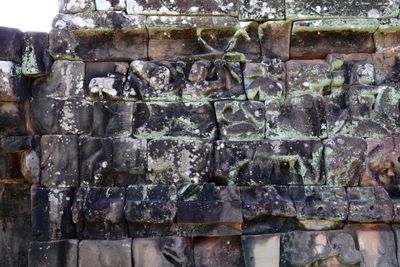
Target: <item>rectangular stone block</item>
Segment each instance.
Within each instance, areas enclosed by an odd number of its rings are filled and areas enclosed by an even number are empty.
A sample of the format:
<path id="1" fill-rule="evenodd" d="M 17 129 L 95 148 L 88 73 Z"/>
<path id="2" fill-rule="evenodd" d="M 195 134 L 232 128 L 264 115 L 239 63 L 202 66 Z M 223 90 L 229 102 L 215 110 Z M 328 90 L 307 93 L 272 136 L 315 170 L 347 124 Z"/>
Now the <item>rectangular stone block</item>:
<path id="1" fill-rule="evenodd" d="M 79 184 L 79 164 L 78 141 L 78 137 L 70 135 L 69 136 L 53 135 L 45 135 L 41 137 L 40 145 L 41 143 L 41 185 L 45 187 L 77 187 Z"/>
<path id="2" fill-rule="evenodd" d="M 258 0 L 254 1 L 248 0 L 239 0 L 238 3 L 239 19 L 244 20 L 276 20 L 285 18 L 285 2 L 281 0 L 265 1 L 267 0 Z"/>
<path id="3" fill-rule="evenodd" d="M 136 267 L 142 267 L 151 266 L 155 267 L 174 266 L 178 265 L 192 267 L 194 266 L 193 252 L 192 243 L 190 239 L 182 237 L 158 237 L 156 238 L 134 238 L 132 245 L 132 251 L 134 262 Z M 168 254 L 164 252 L 168 250 Z M 168 255 L 174 255 L 172 257 Z"/>
<path id="4" fill-rule="evenodd" d="M 72 215 L 71 210 L 73 194 L 73 189 L 69 188 L 55 189 L 43 188 L 35 186 L 32 186 L 31 190 L 32 224 L 32 231 L 34 239 L 43 241 L 46 240 L 75 238 L 75 226 L 72 220 Z"/>
<path id="5" fill-rule="evenodd" d="M 0 101 L 22 101 L 26 99 L 29 94 L 28 90 L 28 86 L 26 82 L 23 78 L 21 74 L 21 67 L 17 65 L 11 61 L 0 61 Z"/>
<path id="6" fill-rule="evenodd" d="M 24 32 L 24 38 L 22 60 L 22 73 L 26 76 L 31 76 L 35 77 L 39 76 L 44 75 L 50 72 L 51 66 L 53 64 L 53 60 L 50 56 L 48 50 L 49 38 L 49 34 L 46 32 Z"/>
<path id="7" fill-rule="evenodd" d="M 393 205 L 393 209 L 394 217 L 393 221 L 395 222 L 399 222 L 400 220 L 400 186 L 398 185 L 392 186 L 394 185 L 385 187 L 385 189 L 389 195 L 390 198 Z"/>
<path id="8" fill-rule="evenodd" d="M 97 12 L 98 11 L 125 11 L 126 9 L 126 1 L 124 0 L 95 0 L 95 4 Z"/>
<path id="9" fill-rule="evenodd" d="M 400 24 L 400 20 L 396 18 L 386 20 L 382 23 L 374 34 L 374 39 L 376 48 L 376 52 L 383 53 L 392 52 L 396 52 L 396 53 L 400 52 L 398 45 L 397 45 L 400 39 L 400 35 L 398 31 Z"/>
<path id="10" fill-rule="evenodd" d="M 149 179 L 154 183 L 171 184 L 196 183 L 196 184 L 210 181 L 212 177 L 212 167 L 213 147 L 212 143 L 199 140 L 188 141 L 180 140 L 151 140 L 148 145 L 148 170 L 147 174 Z"/>
<path id="11" fill-rule="evenodd" d="M 260 266 L 280 267 L 280 242 L 281 234 L 270 234 L 268 235 L 242 235 L 241 240 L 244 262 L 245 266 Z"/>
<path id="12" fill-rule="evenodd" d="M 131 253 L 132 243 L 131 239 L 124 239 L 122 240 L 84 240 L 79 243 L 79 267 L 92 266 L 110 266 L 131 267 L 133 266 Z"/>
<path id="13" fill-rule="evenodd" d="M 253 140 L 264 139 L 265 133 L 265 106 L 262 102 L 254 101 L 231 101 L 227 100 L 225 101 L 218 101 L 214 103 L 219 133 L 219 139 L 238 140 Z"/>
<path id="14" fill-rule="evenodd" d="M 261 45 L 262 53 L 263 57 L 272 58 L 277 58 L 285 61 L 289 59 L 290 43 L 292 25 L 292 21 L 268 21 L 259 25 L 259 37 Z M 264 1 L 264 5 L 268 2 Z"/>
<path id="15" fill-rule="evenodd" d="M 24 112 L 24 107 L 20 104 L 12 102 L 0 102 L 0 136 L 21 135 L 26 134 L 26 124 Z"/>
<path id="16" fill-rule="evenodd" d="M 291 35 L 290 58 L 309 59 L 325 58 L 328 54 L 335 53 L 349 54 L 350 53 L 373 53 L 375 49 L 373 34 L 377 29 L 379 25 L 378 20 L 372 19 L 329 19 L 323 20 L 300 21 L 294 22 Z"/>
<path id="17" fill-rule="evenodd" d="M 148 52 L 149 58 L 158 60 L 162 59 L 192 61 L 190 60 L 213 58 L 222 58 L 233 61 L 247 61 L 245 60 L 257 61 L 261 59 L 260 48 L 258 41 L 258 24 L 254 22 L 239 23 L 238 19 L 231 17 L 205 16 L 148 16 L 146 24 L 149 34 L 149 43 Z"/>
<path id="18" fill-rule="evenodd" d="M 270 140 L 266 141 L 251 142 L 219 141 L 216 142 L 214 151 L 214 180 L 221 184 L 234 183 L 240 185 L 276 185 L 305 184 L 309 185 L 324 184 L 325 180 L 321 175 L 322 144 L 318 141 L 295 141 Z"/>
<path id="19" fill-rule="evenodd" d="M 367 147 L 367 143 L 364 139 L 356 137 L 339 136 L 332 139 L 327 139 L 323 141 L 324 147 L 324 160 L 325 172 L 328 185 L 339 186 L 357 186 L 359 183 L 365 171 L 366 164 L 365 161 Z"/>
<path id="20" fill-rule="evenodd" d="M 38 141 L 36 137 L 32 136 L 8 136 L 1 139 L 0 140 L 0 152 L 3 153 L 15 153 L 27 151 L 31 150 L 36 148 L 36 142 Z"/>
<path id="21" fill-rule="evenodd" d="M 93 124 L 92 128 L 93 132 L 93 135 L 106 137 L 107 136 L 130 136 L 132 132 L 132 113 L 133 107 L 132 103 L 118 102 L 113 102 L 110 101 L 106 102 L 94 102 L 93 109 Z"/>
<path id="22" fill-rule="evenodd" d="M 12 61 L 16 63 L 21 63 L 22 50 L 23 42 L 23 33 L 19 30 L 14 28 L 0 27 L 0 60 L 8 61 Z"/>
<path id="23" fill-rule="evenodd" d="M 376 53 L 372 54 L 372 57 L 374 69 L 374 77 L 376 85 L 382 85 L 386 83 L 396 83 L 400 81 L 398 76 L 400 66 L 399 61 L 400 63 L 400 54 L 396 52 L 383 52 L 381 53 Z"/>
<path id="24" fill-rule="evenodd" d="M 211 140 L 215 138 L 216 132 L 215 114 L 210 104 L 197 102 L 185 103 L 177 102 L 173 103 L 161 102 L 156 102 L 140 103 L 133 103 L 133 136 L 137 138 L 148 139 L 184 137 L 188 139 L 204 139 Z"/>
<path id="25" fill-rule="evenodd" d="M 95 9 L 95 4 L 93 0 L 61 0 L 58 2 L 59 12 L 60 13 L 66 13 L 70 14 L 79 13 L 87 11 L 94 11 Z"/>
<path id="26" fill-rule="evenodd" d="M 349 215 L 348 220 L 352 222 L 360 222 L 364 223 L 373 222 L 389 222 L 393 220 L 394 216 L 393 205 L 388 193 L 383 187 L 378 186 L 376 187 L 351 187 L 347 188 L 347 194 L 349 202 Z"/>
<path id="27" fill-rule="evenodd" d="M 70 15 L 58 14 L 54 20 L 52 29 L 49 35 L 49 50 L 52 57 L 56 59 L 68 59 L 90 61 L 127 61 L 147 58 L 147 49 L 148 35 L 145 26 L 145 17 L 127 15 L 122 12 L 115 12 L 97 11 Z"/>
<path id="28" fill-rule="evenodd" d="M 73 267 L 77 266 L 78 262 L 78 240 L 72 239 L 68 239 L 66 240 L 58 240 L 43 242 L 34 241 L 30 243 L 29 250 L 29 267 L 48 267 L 52 266 L 69 267 Z"/>

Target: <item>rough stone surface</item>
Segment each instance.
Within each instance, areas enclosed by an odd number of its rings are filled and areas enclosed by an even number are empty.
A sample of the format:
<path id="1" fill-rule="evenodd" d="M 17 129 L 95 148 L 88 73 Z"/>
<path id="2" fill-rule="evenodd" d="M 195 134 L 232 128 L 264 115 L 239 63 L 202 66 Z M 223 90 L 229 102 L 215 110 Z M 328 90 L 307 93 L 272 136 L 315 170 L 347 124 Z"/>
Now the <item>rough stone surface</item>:
<path id="1" fill-rule="evenodd" d="M 77 13 L 94 10 L 95 6 L 94 5 L 94 1 L 90 0 L 61 0 L 58 2 L 59 8 L 59 12 L 62 13 Z"/>
<path id="2" fill-rule="evenodd" d="M 261 45 L 262 55 L 269 58 L 278 58 L 284 61 L 289 60 L 290 42 L 292 26 L 292 21 L 269 21 L 259 25 L 259 36 Z M 266 1 L 263 1 L 263 4 L 269 5 Z"/>
<path id="3" fill-rule="evenodd" d="M 17 65 L 11 61 L 0 61 L 0 101 L 21 101 L 25 99 L 28 95 L 28 91 L 25 83 L 21 75 L 21 68 Z"/>
<path id="4" fill-rule="evenodd" d="M 248 0 L 239 0 L 239 18 L 243 20 L 272 20 L 283 19 L 285 16 L 285 2 L 281 0 L 275 0 L 271 1 L 259 0 L 254 1 Z"/>
<path id="5" fill-rule="evenodd" d="M 269 235 L 245 235 L 241 237 L 242 243 L 243 255 L 245 266 L 250 266 L 259 267 L 263 266 L 280 267 L 280 234 L 271 234 Z"/>
<path id="6" fill-rule="evenodd" d="M 79 258 L 78 265 L 79 267 L 90 266 L 112 266 L 129 267 L 133 266 L 131 252 L 132 243 L 131 240 L 124 239 L 126 240 L 84 240 L 79 243 Z"/>
<path id="7" fill-rule="evenodd" d="M 21 31 L 17 29 L 4 27 L 0 27 L 0 47 L 2 48 L 0 54 L 0 59 L 3 60 L 8 61 L 12 61 L 16 63 L 21 63 L 22 57 L 23 35 Z"/>
<path id="8" fill-rule="evenodd" d="M 53 60 L 50 56 L 48 52 L 48 47 L 49 37 L 48 33 L 44 32 L 24 32 L 24 40 L 22 58 L 22 73 L 27 76 L 37 76 L 44 75 L 50 72 L 50 70 Z"/>
<path id="9" fill-rule="evenodd" d="M 26 133 L 25 118 L 22 105 L 18 104 L 14 102 L 0 102 L 0 136 L 18 135 L 22 135 Z"/>
<path id="10" fill-rule="evenodd" d="M 34 241 L 30 243 L 29 250 L 29 267 L 49 267 L 53 266 L 68 267 L 77 266 L 78 262 L 78 240 L 72 239 L 66 240 L 56 240 L 44 242 Z"/>
<path id="11" fill-rule="evenodd" d="M 126 7 L 126 1 L 122 0 L 95 0 L 95 2 L 96 10 L 101 11 L 125 11 Z"/>
<path id="12" fill-rule="evenodd" d="M 130 136 L 132 132 L 132 103 L 116 102 L 95 102 L 93 108 L 93 126 L 92 124 L 93 135 L 98 136 Z"/>

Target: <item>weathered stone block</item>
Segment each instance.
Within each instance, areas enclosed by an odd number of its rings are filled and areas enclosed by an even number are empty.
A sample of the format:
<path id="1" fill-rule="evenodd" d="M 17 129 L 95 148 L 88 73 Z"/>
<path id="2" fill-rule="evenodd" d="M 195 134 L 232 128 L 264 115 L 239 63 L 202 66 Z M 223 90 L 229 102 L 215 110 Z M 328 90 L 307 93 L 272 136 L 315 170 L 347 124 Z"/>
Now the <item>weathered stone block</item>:
<path id="1" fill-rule="evenodd" d="M 75 235 L 75 227 L 72 218 L 71 208 L 73 195 L 73 190 L 69 188 L 56 189 L 42 188 L 33 185 L 31 191 L 32 215 L 32 231 L 33 235 L 36 240 L 45 240 L 64 239 L 73 238 Z"/>
<path id="2" fill-rule="evenodd" d="M 295 231 L 282 235 L 281 241 L 281 255 L 280 266 L 304 266 L 316 264 L 320 266 L 351 266 L 360 264 L 363 260 L 361 247 L 359 251 L 356 245 L 356 241 L 350 234 L 343 231 Z"/>
<path id="3" fill-rule="evenodd" d="M 268 21 L 264 23 L 259 25 L 259 36 L 261 47 L 263 57 L 270 58 L 278 58 L 284 61 L 289 60 L 290 42 L 292 25 L 292 21 Z"/>
<path id="4" fill-rule="evenodd" d="M 132 245 L 133 258 L 136 267 L 140 267 L 151 266 L 155 267 L 174 266 L 178 265 L 190 267 L 194 266 L 192 242 L 188 238 L 180 237 L 158 237 L 156 238 L 134 238 Z"/>
<path id="5" fill-rule="evenodd" d="M 329 19 L 327 20 L 297 21 L 293 23 L 291 36 L 290 57 L 295 58 L 309 59 L 324 58 L 329 54 L 334 53 L 340 53 L 344 54 L 355 53 L 373 53 L 375 49 L 373 34 L 379 26 L 378 20 L 372 19 Z M 354 10 L 358 10 L 356 7 Z"/>
<path id="6" fill-rule="evenodd" d="M 78 136 L 45 135 L 41 137 L 41 166 L 42 170 L 41 175 L 41 185 L 48 187 L 74 187 L 78 186 L 79 172 Z"/>
<path id="7" fill-rule="evenodd" d="M 400 20 L 396 18 L 392 19 L 382 21 L 377 30 L 374 34 L 374 39 L 376 48 L 376 52 L 383 53 L 390 52 L 396 52 L 396 53 L 400 52 L 398 45 L 400 39 L 400 35 L 398 30 L 400 25 Z"/>
<path id="8" fill-rule="evenodd" d="M 48 50 L 49 34 L 45 32 L 24 32 L 24 39 L 22 59 L 22 73 L 27 76 L 37 76 L 44 75 L 50 72 L 51 65 L 53 64 L 53 59 L 49 56 Z"/>
<path id="9" fill-rule="evenodd" d="M 124 217 L 125 188 L 119 187 L 90 187 L 86 188 L 78 188 L 75 193 L 74 202 L 71 211 L 72 209 L 73 220 L 77 227 L 78 237 L 81 239 L 120 239 L 127 236 L 127 228 Z"/>
<path id="10" fill-rule="evenodd" d="M 58 2 L 59 8 L 59 12 L 62 13 L 78 13 L 88 11 L 94 11 L 95 7 L 94 2 L 93 0 L 61 0 Z"/>
<path id="11" fill-rule="evenodd" d="M 58 240 L 43 242 L 34 241 L 30 243 L 29 250 L 29 267 L 49 267 L 53 266 L 68 267 L 73 267 L 77 266 L 78 262 L 78 240 L 72 239 L 67 240 Z"/>
<path id="12" fill-rule="evenodd" d="M 241 238 L 241 243 L 242 245 L 244 262 L 245 266 L 261 266 L 280 267 L 280 242 L 281 234 L 270 234 L 268 235 L 243 235 Z"/>
<path id="13" fill-rule="evenodd" d="M 219 101 L 214 103 L 220 136 L 219 134 L 219 139 L 238 140 L 251 140 L 264 139 L 265 131 L 265 106 L 262 102 L 252 101 Z"/>
<path id="14" fill-rule="evenodd" d="M 375 84 L 378 85 L 396 83 L 400 82 L 400 54 L 392 52 L 386 52 L 382 53 L 376 53 L 372 54 L 372 57 L 375 74 L 374 76 Z"/>
<path id="15" fill-rule="evenodd" d="M 348 54 L 343 56 L 344 63 L 343 68 L 346 70 L 344 71 L 345 77 L 345 83 L 348 84 L 355 85 L 359 84 L 364 85 L 371 85 L 375 83 L 374 76 L 374 67 L 372 58 L 370 54 L 358 53 L 356 54 Z"/>
<path id="16" fill-rule="evenodd" d="M 193 101 L 204 100 L 237 99 L 246 100 L 246 95 L 243 89 L 242 73 L 241 68 L 239 63 L 220 60 L 211 61 L 202 59 L 194 62 L 193 64 L 187 64 L 185 72 L 188 73 L 185 85 L 182 89 L 182 96 L 183 100 Z"/>
<path id="17" fill-rule="evenodd" d="M 23 33 L 19 30 L 14 28 L 0 27 L 0 60 L 11 61 L 15 62 L 16 63 L 21 63 L 22 48 L 23 42 Z"/>
<path id="18" fill-rule="evenodd" d="M 285 16 L 285 2 L 281 0 L 275 0 L 271 1 L 259 0 L 254 1 L 248 0 L 238 0 L 239 12 L 239 18 L 242 20 L 264 20 L 283 19 Z"/>
<path id="19" fill-rule="evenodd" d="M 21 75 L 21 67 L 17 65 L 11 61 L 0 61 L 0 101 L 22 101 L 27 97 L 29 93 L 27 89 L 27 85 L 24 81 Z"/>
<path id="20" fill-rule="evenodd" d="M 125 86 L 124 96 L 129 99 L 132 98 L 136 100 L 150 100 L 173 101 L 180 99 L 181 90 L 185 81 L 184 70 L 184 63 L 180 62 L 154 61 L 143 61 L 138 60 L 131 62 L 129 72 L 128 80 Z"/>
<path id="21" fill-rule="evenodd" d="M 97 12 L 98 11 L 125 11 L 126 9 L 126 1 L 124 0 L 95 0 L 95 4 Z"/>
<path id="22" fill-rule="evenodd" d="M 52 57 L 56 59 L 69 59 L 89 61 L 124 61 L 147 58 L 147 49 L 148 35 L 145 26 L 145 16 L 131 16 L 121 12 L 109 12 L 99 11 L 72 15 L 57 15 L 53 22 L 53 28 L 49 35 L 49 50 Z"/>
<path id="23" fill-rule="evenodd" d="M 131 267 L 133 266 L 132 261 L 131 248 L 132 242 L 129 238 L 124 240 L 84 240 L 79 243 L 79 267 L 92 266 L 110 266 Z"/>
<path id="24" fill-rule="evenodd" d="M 212 175 L 212 166 L 213 148 L 212 143 L 198 140 L 189 141 L 177 140 L 151 140 L 148 145 L 148 178 L 154 183 L 170 184 L 193 183 L 197 183 L 210 182 Z"/>
<path id="25" fill-rule="evenodd" d="M 243 266 L 243 262 L 241 244 L 239 236 L 228 236 L 224 237 L 206 237 L 198 238 L 194 240 L 194 254 L 195 266 L 205 266 L 236 267 Z"/>
<path id="26" fill-rule="evenodd" d="M 184 1 L 180 1 L 166 0 L 168 1 L 157 0 L 150 2 L 143 0 L 127 0 L 127 13 L 137 15 L 193 15 L 224 15 L 237 16 L 236 6 L 236 2 L 225 0 L 220 1 L 214 0 L 210 1 L 200 0 L 196 0 L 189 2 Z"/>
<path id="27" fill-rule="evenodd" d="M 124 102 L 95 102 L 93 108 L 93 135 L 98 136 L 130 136 L 132 132 L 132 104 Z"/>
<path id="28" fill-rule="evenodd" d="M 250 22 L 240 23 L 236 18 L 230 17 L 202 16 L 183 17 L 163 16 L 151 16 L 147 18 L 146 26 L 149 32 L 149 58 L 154 59 L 185 60 L 189 61 L 194 59 L 221 58 L 234 61 L 240 61 L 251 60 L 256 61 L 260 59 L 260 47 L 258 41 L 258 24 L 254 22 Z"/>
<path id="29" fill-rule="evenodd" d="M 45 76 L 35 79 L 32 85 L 32 95 L 35 97 L 72 97 L 84 97 L 84 89 L 85 63 L 78 61 L 74 61 L 58 60 L 53 63 L 49 75 Z"/>
<path id="30" fill-rule="evenodd" d="M 262 101 L 270 99 L 280 99 L 284 97 L 285 91 L 285 79 L 286 81 L 285 64 L 281 60 L 277 59 L 273 59 L 269 60 L 265 60 L 261 63 L 246 63 L 243 70 L 244 82 L 245 89 L 248 99 L 253 100 L 257 100 Z"/>
<path id="31" fill-rule="evenodd" d="M 348 220 L 352 222 L 388 222 L 392 221 L 394 218 L 393 204 L 386 190 L 382 187 L 378 186 L 379 187 L 351 187 L 347 188 L 347 192 L 349 203 L 349 215 Z"/>
<path id="32" fill-rule="evenodd" d="M 3 153 L 15 153 L 27 151 L 31 150 L 35 148 L 36 148 L 36 138 L 32 136 L 8 136 L 1 139 L 0 140 L 0 152 Z"/>
<path id="33" fill-rule="evenodd" d="M 332 139 L 323 140 L 324 148 L 324 160 L 325 172 L 328 185 L 339 186 L 357 186 L 365 170 L 365 159 L 367 147 L 367 143 L 364 139 L 356 137 L 339 136 Z"/>
<path id="34" fill-rule="evenodd" d="M 233 183 L 241 185 L 263 185 L 274 184 L 278 185 L 299 184 L 322 184 L 325 182 L 321 174 L 320 162 L 322 157 L 322 144 L 317 141 L 287 141 L 278 140 L 274 141 L 245 142 L 221 141 L 217 141 L 215 146 L 214 165 L 214 180 L 221 184 Z"/>
<path id="35" fill-rule="evenodd" d="M 181 103 L 152 102 L 148 103 L 133 103 L 133 136 L 137 138 L 149 139 L 160 138 L 182 137 L 190 139 L 214 139 L 216 134 L 216 125 L 214 112 L 210 104 L 206 103 L 198 103 L 194 102 L 190 103 Z"/>
<path id="36" fill-rule="evenodd" d="M 25 118 L 22 105 L 17 103 L 9 102 L 0 102 L 0 136 L 20 135 L 24 135 L 26 133 Z"/>

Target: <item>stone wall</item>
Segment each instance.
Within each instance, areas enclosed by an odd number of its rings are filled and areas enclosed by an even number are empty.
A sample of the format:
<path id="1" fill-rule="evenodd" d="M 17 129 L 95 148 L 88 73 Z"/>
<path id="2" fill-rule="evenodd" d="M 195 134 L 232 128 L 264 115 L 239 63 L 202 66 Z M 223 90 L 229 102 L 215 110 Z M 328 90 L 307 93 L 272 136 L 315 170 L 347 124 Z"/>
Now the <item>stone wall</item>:
<path id="1" fill-rule="evenodd" d="M 171 0 L 60 0 L 60 14 L 55 17 L 51 33 L 21 32 L 15 29 L 0 28 L 0 266 L 42 266 L 379 266 L 384 267 L 399 266 L 400 258 L 400 135 L 400 37 L 399 0 L 360 1 L 292 0 L 197 0 L 193 1 Z"/>

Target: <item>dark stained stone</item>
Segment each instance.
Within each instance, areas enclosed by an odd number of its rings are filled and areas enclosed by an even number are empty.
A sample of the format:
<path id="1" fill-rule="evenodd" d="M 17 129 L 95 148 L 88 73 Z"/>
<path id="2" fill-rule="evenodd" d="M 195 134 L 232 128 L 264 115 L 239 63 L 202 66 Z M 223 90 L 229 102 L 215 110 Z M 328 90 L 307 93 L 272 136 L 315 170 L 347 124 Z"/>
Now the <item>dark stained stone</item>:
<path id="1" fill-rule="evenodd" d="M 79 164 L 78 141 L 78 137 L 70 135 L 69 136 L 55 135 L 45 135 L 41 137 L 41 185 L 47 187 L 74 187 L 78 186 L 79 181 Z"/>
<path id="2" fill-rule="evenodd" d="M 32 186 L 31 192 L 32 214 L 32 232 L 35 240 L 49 240 L 66 239 L 75 237 L 75 227 L 72 218 L 71 209 L 73 194 L 73 190 L 69 188 L 54 189 L 44 188 Z"/>
<path id="3" fill-rule="evenodd" d="M 77 227 L 77 234 L 80 239 L 120 239 L 127 236 L 127 226 L 124 218 L 125 188 L 119 187 L 89 187 L 87 188 L 78 188 L 75 192 L 74 202 L 71 208 L 74 223 Z"/>
<path id="4" fill-rule="evenodd" d="M 84 90 L 83 85 L 85 73 L 85 64 L 80 61 L 76 61 L 56 60 L 51 67 L 51 71 L 48 75 L 35 79 L 32 85 L 32 95 L 35 97 L 84 97 Z"/>
<path id="5" fill-rule="evenodd" d="M 321 174 L 322 143 L 315 141 L 296 141 L 268 140 L 270 141 L 249 142 L 217 141 L 215 145 L 214 168 L 214 178 L 216 182 L 224 184 L 233 183 L 240 185 L 267 185 L 271 184 L 278 185 L 301 184 L 322 184 L 325 182 Z"/>
<path id="6" fill-rule="evenodd" d="M 347 188 L 347 192 L 349 203 L 349 215 L 348 220 L 352 222 L 361 222 L 365 223 L 370 222 L 389 222 L 393 220 L 394 216 L 393 205 L 388 193 L 383 187 L 378 186 L 376 187 L 351 187 Z"/>
<path id="7" fill-rule="evenodd" d="M 94 11 L 95 7 L 95 4 L 93 0 L 60 0 L 58 3 L 59 9 L 59 13 L 78 13 L 88 11 Z"/>
<path id="8" fill-rule="evenodd" d="M 353 238 L 350 234 L 340 230 L 336 231 L 295 231 L 282 235 L 281 240 L 281 257 L 280 266 L 311 266 L 315 264 L 318 266 L 358 266 L 363 260 L 361 252 L 357 247 L 357 240 Z"/>
<path id="9" fill-rule="evenodd" d="M 370 54 L 362 53 L 357 53 L 355 54 L 348 54 L 343 56 L 342 58 L 344 62 L 343 68 L 344 70 L 345 83 L 353 85 L 370 85 L 374 84 L 374 68 L 372 56 Z"/>
<path id="10" fill-rule="evenodd" d="M 182 140 L 151 140 L 148 145 L 148 177 L 153 183 L 170 184 L 193 183 L 201 183 L 210 181 L 212 176 L 212 166 L 213 148 L 212 143 L 199 140 L 186 141 Z"/>
<path id="11" fill-rule="evenodd" d="M 261 48 L 263 57 L 272 58 L 278 58 L 284 61 L 289 60 L 290 39 L 291 35 L 292 23 L 291 21 L 267 21 L 259 26 L 260 38 Z M 265 5 L 268 2 L 264 1 Z"/>
<path id="12" fill-rule="evenodd" d="M 243 68 L 244 84 L 247 97 L 251 100 L 256 100 L 261 101 L 273 99 L 282 99 L 286 92 L 285 87 L 286 80 L 285 65 L 280 59 L 269 59 L 264 61 L 261 63 L 246 63 Z"/>
<path id="13" fill-rule="evenodd" d="M 11 102 L 0 102 L 0 136 L 20 135 L 24 135 L 26 132 L 25 122 L 25 118 L 22 104 Z"/>
<path id="14" fill-rule="evenodd" d="M 258 0 L 254 1 L 250 0 L 238 0 L 239 12 L 239 18 L 242 20 L 273 20 L 284 19 L 285 15 L 285 2 L 282 0 L 274 0 L 270 1 L 262 0 Z"/>
<path id="15" fill-rule="evenodd" d="M 19 30 L 14 28 L 0 27 L 0 60 L 12 61 L 16 63 L 21 63 L 21 59 L 23 42 L 23 33 Z"/>
<path id="16" fill-rule="evenodd" d="M 345 54 L 354 53 L 373 53 L 375 49 L 373 37 L 373 32 L 379 27 L 379 21 L 372 19 L 331 19 L 327 20 L 298 21 L 293 23 L 291 35 L 290 58 L 310 59 L 323 58 L 332 53 L 341 53 Z"/>
<path id="17" fill-rule="evenodd" d="M 43 242 L 34 241 L 30 243 L 29 250 L 29 267 L 50 267 L 54 266 L 65 267 L 73 267 L 77 266 L 78 262 L 78 240 L 72 239 L 65 240 L 55 240 L 51 241 Z"/>
<path id="18" fill-rule="evenodd" d="M 393 52 L 384 52 L 382 53 L 376 53 L 372 54 L 372 57 L 375 74 L 374 76 L 376 85 L 379 85 L 391 83 L 396 83 L 400 82 L 400 54 Z"/>
<path id="19" fill-rule="evenodd" d="M 194 266 L 193 252 L 192 243 L 190 239 L 182 237 L 159 237 L 155 238 L 134 238 L 132 245 L 133 258 L 136 267 L 143 267 L 150 266 L 154 267 L 175 266 L 185 266 L 190 267 Z"/>
<path id="20" fill-rule="evenodd" d="M 225 0 L 220 1 L 216 0 L 209 1 L 201 0 L 196 0 L 188 2 L 186 1 L 179 1 L 169 0 L 165 1 L 159 0 L 150 1 L 140 0 L 127 0 L 127 13 L 137 15 L 193 15 L 224 15 L 237 16 L 236 2 Z"/>
<path id="21" fill-rule="evenodd" d="M 47 32 L 24 32 L 24 39 L 22 59 L 22 73 L 27 76 L 37 76 L 44 75 L 50 72 L 51 66 L 53 64 L 53 60 L 48 53 L 49 35 Z"/>
<path id="22" fill-rule="evenodd" d="M 134 60 L 130 65 L 128 80 L 124 89 L 125 98 L 139 100 L 152 100 L 171 101 L 175 101 L 180 99 L 181 90 L 184 84 L 185 77 L 184 74 L 184 62 L 153 61 L 148 61 Z"/>
<path id="23" fill-rule="evenodd" d="M 21 67 L 17 65 L 11 61 L 0 61 L 0 101 L 24 101 L 29 94 L 28 89 L 26 82 L 21 75 Z"/>
<path id="24" fill-rule="evenodd" d="M 129 239 L 124 239 L 120 240 L 84 240 L 79 243 L 79 267 L 94 266 L 110 266 L 129 267 L 133 267 L 132 260 L 131 246 L 132 241 Z"/>
<path id="25" fill-rule="evenodd" d="M 93 111 L 93 124 L 92 128 L 94 136 L 130 136 L 132 132 L 132 108 L 133 104 L 124 102 L 113 102 L 110 101 L 106 102 L 94 102 Z"/>
<path id="26" fill-rule="evenodd" d="M 365 159 L 367 147 L 367 143 L 364 139 L 356 137 L 340 136 L 331 139 L 323 140 L 324 148 L 324 160 L 325 172 L 328 185 L 339 186 L 357 186 L 365 170 Z"/>
<path id="27" fill-rule="evenodd" d="M 219 101 L 214 104 L 217 120 L 219 131 L 219 139 L 238 140 L 251 140 L 264 139 L 265 131 L 265 107 L 264 103 L 256 101 L 232 101 L 227 100 L 223 101 Z"/>
<path id="28" fill-rule="evenodd" d="M 280 242 L 281 234 L 267 234 L 265 235 L 245 235 L 241 236 L 241 243 L 242 245 L 244 262 L 245 266 L 262 266 L 279 267 L 280 261 Z"/>
<path id="29" fill-rule="evenodd" d="M 158 138 L 184 137 L 190 139 L 196 138 L 203 139 L 215 139 L 216 129 L 215 116 L 210 104 L 206 103 L 198 103 L 194 102 L 188 103 L 174 102 L 176 103 L 158 102 L 152 102 L 148 103 L 133 103 L 133 136 L 137 138 L 149 139 Z"/>
<path id="30" fill-rule="evenodd" d="M 293 200 L 294 201 L 297 213 L 297 218 L 300 220 L 319 220 L 342 221 L 347 220 L 348 210 L 348 203 L 345 189 L 342 187 L 318 186 L 308 186 L 304 187 L 296 186 L 291 188 L 291 192 Z"/>
<path id="31" fill-rule="evenodd" d="M 216 266 L 225 267 L 236 267 L 243 266 L 242 250 L 241 245 L 241 241 L 239 236 L 226 236 L 224 237 L 199 237 L 194 240 L 194 258 L 196 267 Z"/>
<path id="32" fill-rule="evenodd" d="M 35 137 L 31 136 L 8 136 L 1 139 L 0 140 L 0 152 L 3 153 L 14 153 L 28 151 L 33 149 L 36 148 L 36 141 L 37 141 Z"/>

